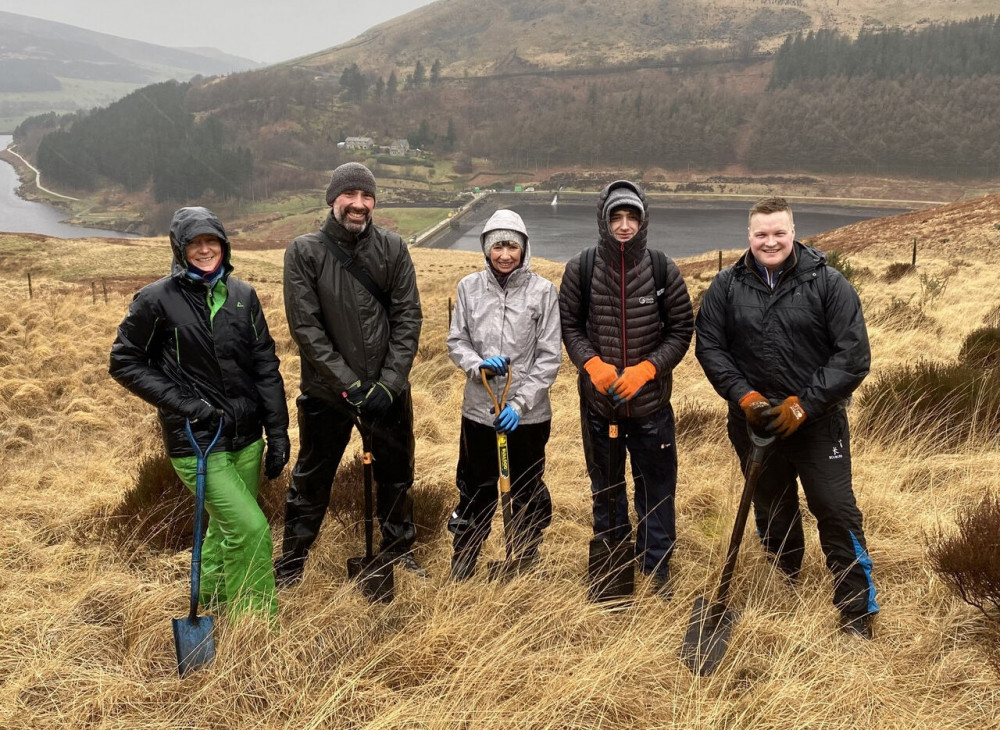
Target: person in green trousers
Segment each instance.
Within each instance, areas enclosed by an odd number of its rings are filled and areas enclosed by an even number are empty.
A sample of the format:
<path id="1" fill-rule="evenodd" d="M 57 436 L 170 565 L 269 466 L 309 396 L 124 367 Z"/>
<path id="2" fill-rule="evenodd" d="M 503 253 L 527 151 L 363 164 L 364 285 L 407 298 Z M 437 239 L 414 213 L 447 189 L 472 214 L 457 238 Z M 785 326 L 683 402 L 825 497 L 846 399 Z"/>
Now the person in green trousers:
<path id="1" fill-rule="evenodd" d="M 157 408 L 167 454 L 181 481 L 194 493 L 198 460 L 185 432 L 186 422 L 202 450 L 210 443 L 222 420 L 221 435 L 206 462 L 206 509 L 210 518 L 203 545 L 200 601 L 209 607 L 224 608 L 233 617 L 252 612 L 275 618 L 277 611 L 270 527 L 256 500 L 266 436 L 265 474 L 270 480 L 279 477 L 289 458 L 288 411 L 278 358 L 257 294 L 250 285 L 232 276 L 231 245 L 220 220 L 204 207 L 184 207 L 174 214 L 170 230 L 173 259 L 171 274 L 141 289 L 136 295 L 112 345 L 109 373 L 117 382 Z"/>

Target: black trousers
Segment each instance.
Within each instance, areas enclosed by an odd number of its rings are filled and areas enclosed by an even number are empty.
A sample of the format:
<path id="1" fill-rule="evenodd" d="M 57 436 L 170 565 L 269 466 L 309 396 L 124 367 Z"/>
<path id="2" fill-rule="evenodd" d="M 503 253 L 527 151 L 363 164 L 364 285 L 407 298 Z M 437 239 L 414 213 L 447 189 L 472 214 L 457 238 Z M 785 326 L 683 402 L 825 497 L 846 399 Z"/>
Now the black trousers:
<path id="1" fill-rule="evenodd" d="M 279 576 L 293 575 L 301 572 L 309 550 L 317 537 L 329 503 L 332 484 L 355 424 L 348 406 L 301 395 L 297 400 L 300 449 L 292 474 L 291 485 L 287 495 L 282 553 L 274 568 Z M 414 541 L 413 503 L 409 491 L 413 484 L 414 466 L 414 445 L 412 403 L 408 388 L 393 403 L 388 413 L 372 425 L 373 476 L 377 486 L 376 512 L 381 532 L 381 551 L 400 553 L 410 550 Z"/>
<path id="2" fill-rule="evenodd" d="M 757 531 L 765 550 L 773 556 L 782 570 L 793 577 L 799 573 L 804 555 L 804 537 L 796 479 L 800 480 L 808 508 L 817 519 L 820 542 L 826 558 L 826 563 L 834 578 L 834 604 L 844 613 L 873 613 L 878 611 L 872 577 L 872 564 L 867 550 L 862 515 L 857 505 L 852 486 L 850 441 L 846 411 L 838 410 L 812 421 L 808 420 L 788 438 L 778 440 L 766 460 L 753 497 Z M 739 457 L 745 475 L 751 448 L 745 420 L 730 414 L 728 425 L 729 437 Z"/>
<path id="3" fill-rule="evenodd" d="M 459 492 L 459 502 L 447 526 L 454 534 L 453 546 L 456 552 L 465 551 L 476 557 L 490 533 L 492 520 L 498 501 L 499 468 L 496 433 L 492 427 L 479 424 L 463 417 L 456 481 Z M 522 424 L 508 435 L 508 442 L 513 524 L 513 558 L 533 555 L 542 540 L 542 532 L 551 522 L 552 511 L 551 498 L 543 479 L 545 464 L 545 450 L 550 433 L 551 421 L 538 424 Z"/>
<path id="4" fill-rule="evenodd" d="M 634 505 L 638 519 L 635 537 L 635 555 L 642 571 L 647 574 L 666 573 L 676 540 L 675 499 L 678 465 L 675 441 L 675 428 L 672 407 L 668 404 L 656 412 L 644 418 L 623 418 L 618 421 L 622 457 L 615 474 L 611 475 L 609 421 L 581 404 L 581 413 L 584 453 L 591 484 L 595 538 L 623 540 L 630 538 L 632 530 L 629 518 L 627 494 L 625 487 L 625 453 L 629 456 L 635 486 Z M 612 502 L 615 518 L 612 524 L 607 505 L 608 489 L 613 489 Z"/>

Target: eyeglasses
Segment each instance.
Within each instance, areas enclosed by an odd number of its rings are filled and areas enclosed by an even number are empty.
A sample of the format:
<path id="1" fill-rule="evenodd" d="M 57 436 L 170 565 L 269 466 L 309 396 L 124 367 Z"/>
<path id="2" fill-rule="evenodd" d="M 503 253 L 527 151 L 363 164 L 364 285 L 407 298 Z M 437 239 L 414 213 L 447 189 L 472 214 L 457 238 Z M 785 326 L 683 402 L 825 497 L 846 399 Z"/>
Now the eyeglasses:
<path id="1" fill-rule="evenodd" d="M 520 251 L 522 247 L 517 243 L 513 241 L 503 241 L 495 243 L 491 246 L 491 250 L 502 250 L 511 251 L 515 250 Z"/>

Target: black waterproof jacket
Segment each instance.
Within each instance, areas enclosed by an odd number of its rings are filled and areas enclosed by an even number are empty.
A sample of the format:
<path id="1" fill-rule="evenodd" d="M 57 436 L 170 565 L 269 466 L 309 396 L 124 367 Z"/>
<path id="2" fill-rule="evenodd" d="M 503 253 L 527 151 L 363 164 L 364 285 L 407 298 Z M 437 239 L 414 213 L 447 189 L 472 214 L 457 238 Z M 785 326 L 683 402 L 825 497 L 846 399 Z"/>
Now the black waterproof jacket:
<path id="1" fill-rule="evenodd" d="M 237 451 L 260 439 L 263 428 L 269 437 L 287 435 L 288 413 L 278 357 L 256 293 L 250 285 L 231 276 L 230 245 L 220 221 L 205 208 L 186 208 L 174 219 L 169 236 L 174 255 L 171 275 L 142 288 L 135 296 L 112 347 L 109 372 L 116 381 L 157 408 L 169 457 L 193 456 L 184 428 L 186 419 L 201 398 L 224 412 L 224 429 L 214 451 Z M 212 320 L 207 299 L 210 295 L 205 283 L 188 278 L 182 247 L 200 233 L 212 233 L 222 240 L 225 272 L 222 278 L 228 291 L 224 304 Z M 208 430 L 215 425 L 198 422 L 192 428 L 203 449 L 210 439 Z"/>
<path id="2" fill-rule="evenodd" d="M 647 248 L 648 204 L 643 191 L 626 181 L 616 181 L 602 190 L 597 203 L 599 239 L 592 280 L 588 316 L 581 317 L 581 253 L 567 263 L 560 287 L 559 300 L 563 341 L 570 359 L 578 367 L 581 398 L 588 408 L 606 418 L 612 415 L 611 400 L 596 390 L 582 365 L 596 355 L 620 370 L 648 359 L 656 368 L 656 378 L 643 386 L 619 413 L 628 417 L 647 417 L 669 404 L 672 388 L 672 371 L 682 360 L 689 347 L 693 331 L 692 304 L 678 266 L 668 258 L 665 291 L 665 321 L 661 319 L 650 254 Z M 623 245 L 614 238 L 603 215 L 603 207 L 611 190 L 621 186 L 630 187 L 642 200 L 646 213 L 636 235 Z"/>
<path id="3" fill-rule="evenodd" d="M 781 275 L 773 292 L 758 274 L 749 249 L 739 262 L 717 274 L 703 299 L 696 322 L 696 355 L 714 389 L 729 402 L 732 413 L 742 415 L 737 402 L 753 389 L 770 399 L 780 400 L 796 394 L 807 415 L 814 418 L 843 405 L 870 370 L 870 347 L 859 297 L 848 281 L 827 263 L 824 253 L 794 242 L 791 265 Z"/>
<path id="4" fill-rule="evenodd" d="M 329 402 L 340 402 L 345 389 L 357 380 L 370 385 L 380 380 L 397 396 L 409 387 L 408 377 L 418 346 L 422 315 L 413 264 L 406 245 L 397 234 L 370 224 L 361 235 L 352 234 L 335 221 L 331 212 L 321 229 L 353 259 L 391 300 L 389 311 L 341 264 L 317 232 L 297 237 L 286 249 L 284 264 L 284 295 L 286 315 L 292 338 L 298 346 L 301 357 L 301 393 Z"/>

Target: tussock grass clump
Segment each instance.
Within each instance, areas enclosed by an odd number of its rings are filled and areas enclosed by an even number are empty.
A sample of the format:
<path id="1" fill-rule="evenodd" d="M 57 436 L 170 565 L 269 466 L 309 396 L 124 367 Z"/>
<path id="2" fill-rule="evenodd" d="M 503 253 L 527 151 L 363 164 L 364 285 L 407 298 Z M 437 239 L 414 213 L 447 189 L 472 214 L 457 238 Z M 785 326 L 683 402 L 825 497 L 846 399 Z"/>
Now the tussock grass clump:
<path id="1" fill-rule="evenodd" d="M 973 331 L 965 338 L 958 356 L 959 362 L 968 367 L 989 370 L 1000 366 L 1000 329 L 993 327 L 984 327 Z"/>
<path id="2" fill-rule="evenodd" d="M 134 484 L 124 495 L 118 504 L 99 512 L 99 524 L 103 523 L 104 536 L 118 543 L 142 544 L 156 549 L 176 551 L 191 547 L 193 539 L 193 497 L 177 476 L 167 456 L 161 451 L 144 455 L 139 463 Z"/>
<path id="3" fill-rule="evenodd" d="M 883 282 L 888 283 L 894 283 L 900 280 L 904 277 L 916 271 L 916 267 L 912 263 L 894 262 L 887 267 L 882 277 Z"/>
<path id="4" fill-rule="evenodd" d="M 904 299 L 894 296 L 887 305 L 866 317 L 870 325 L 878 325 L 895 332 L 918 331 L 935 331 L 938 327 L 936 320 L 931 316 L 925 313 L 922 308 L 912 304 L 910 298 Z"/>
<path id="5" fill-rule="evenodd" d="M 859 426 L 866 434 L 884 443 L 923 436 L 939 449 L 955 449 L 979 437 L 994 438 L 1000 431 L 1000 379 L 964 365 L 921 362 L 892 372 L 883 373 L 863 388 L 857 400 L 860 413 Z"/>

